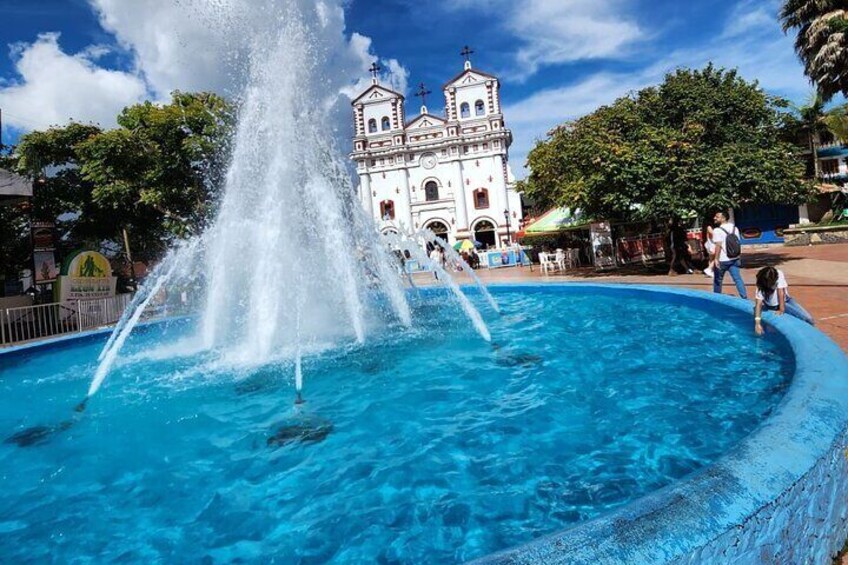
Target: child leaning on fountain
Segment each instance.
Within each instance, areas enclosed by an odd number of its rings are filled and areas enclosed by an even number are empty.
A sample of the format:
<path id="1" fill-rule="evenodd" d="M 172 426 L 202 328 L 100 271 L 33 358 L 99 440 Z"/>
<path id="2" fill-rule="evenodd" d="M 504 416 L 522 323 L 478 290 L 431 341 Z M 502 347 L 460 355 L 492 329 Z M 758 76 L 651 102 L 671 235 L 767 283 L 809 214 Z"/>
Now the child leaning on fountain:
<path id="1" fill-rule="evenodd" d="M 813 318 L 804 308 L 790 297 L 788 284 L 783 272 L 773 267 L 764 267 L 758 271 L 756 278 L 756 303 L 754 312 L 755 332 L 759 335 L 763 335 L 763 328 L 761 322 L 761 315 L 763 310 L 770 310 L 775 311 L 776 315 L 781 315 L 785 312 L 810 324 L 815 325 Z"/>

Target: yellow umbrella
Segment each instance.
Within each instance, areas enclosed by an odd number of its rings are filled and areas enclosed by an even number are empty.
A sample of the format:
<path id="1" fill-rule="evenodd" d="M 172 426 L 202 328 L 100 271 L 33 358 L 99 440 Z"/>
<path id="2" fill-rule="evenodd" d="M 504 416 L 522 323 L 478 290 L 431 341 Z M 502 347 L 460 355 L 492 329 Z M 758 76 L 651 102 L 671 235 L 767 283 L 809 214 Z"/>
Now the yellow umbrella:
<path id="1" fill-rule="evenodd" d="M 466 239 L 461 241 L 461 242 L 457 248 L 458 251 L 469 251 L 474 249 L 475 247 L 473 242 L 469 239 Z"/>

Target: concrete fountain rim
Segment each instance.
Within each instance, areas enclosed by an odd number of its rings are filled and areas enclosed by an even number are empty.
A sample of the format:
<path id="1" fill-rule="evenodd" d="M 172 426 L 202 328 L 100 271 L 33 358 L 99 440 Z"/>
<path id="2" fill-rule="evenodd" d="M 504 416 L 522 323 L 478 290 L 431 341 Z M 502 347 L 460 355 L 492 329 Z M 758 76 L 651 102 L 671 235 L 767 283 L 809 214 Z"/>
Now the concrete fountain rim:
<path id="1" fill-rule="evenodd" d="M 658 563 L 679 559 L 698 551 L 729 531 L 740 527 L 798 483 L 823 459 L 842 449 L 848 427 L 848 358 L 833 341 L 817 329 L 792 317 L 769 315 L 765 321 L 787 339 L 795 359 L 795 373 L 786 394 L 770 416 L 751 433 L 713 463 L 675 482 L 599 517 L 479 559 L 478 563 L 616 563 L 625 562 Z M 531 283 L 497 283 L 486 285 L 493 290 L 536 291 L 598 290 L 605 293 L 620 293 L 649 298 L 660 294 L 679 297 L 682 303 L 700 301 L 750 313 L 753 303 L 738 298 L 695 290 L 645 285 L 552 282 Z M 112 332 L 110 327 L 1 349 L 0 356 L 65 346 Z"/>

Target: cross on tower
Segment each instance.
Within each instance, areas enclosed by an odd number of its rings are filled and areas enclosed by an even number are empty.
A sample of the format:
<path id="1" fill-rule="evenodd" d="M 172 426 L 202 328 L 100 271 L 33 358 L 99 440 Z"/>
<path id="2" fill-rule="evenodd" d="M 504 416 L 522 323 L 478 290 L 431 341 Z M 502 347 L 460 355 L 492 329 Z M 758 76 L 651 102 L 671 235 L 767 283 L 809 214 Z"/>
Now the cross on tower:
<path id="1" fill-rule="evenodd" d="M 470 55 L 474 53 L 474 52 L 469 46 L 465 45 L 463 49 L 460 54 L 460 55 L 464 57 L 466 62 L 470 62 Z"/>
<path id="2" fill-rule="evenodd" d="M 432 93 L 430 92 L 432 91 L 426 90 L 424 82 L 419 84 L 419 88 L 418 92 L 416 92 L 415 96 L 420 97 L 422 101 L 422 106 L 426 108 L 426 96 Z"/>
<path id="3" fill-rule="evenodd" d="M 374 61 L 368 71 L 372 74 L 372 78 L 375 82 L 377 80 L 379 72 L 383 69 L 382 68 L 375 60 L 375 63 Z"/>

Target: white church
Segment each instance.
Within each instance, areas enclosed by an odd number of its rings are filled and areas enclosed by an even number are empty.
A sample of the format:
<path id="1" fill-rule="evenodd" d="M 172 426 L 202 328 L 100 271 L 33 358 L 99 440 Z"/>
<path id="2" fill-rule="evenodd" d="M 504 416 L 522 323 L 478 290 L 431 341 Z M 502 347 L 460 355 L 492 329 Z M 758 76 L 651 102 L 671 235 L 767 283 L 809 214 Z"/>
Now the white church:
<path id="1" fill-rule="evenodd" d="M 407 122 L 404 107 L 404 96 L 380 84 L 377 78 L 379 67 L 372 66 L 372 85 L 352 102 L 355 127 L 351 159 L 355 162 L 359 179 L 359 196 L 363 206 L 378 224 L 381 233 L 414 231 L 426 227 L 453 244 L 458 240 L 471 239 L 487 247 L 499 247 L 508 244 L 518 230 L 523 215 L 520 196 L 514 189 L 514 178 L 508 164 L 508 151 L 513 136 L 505 125 L 499 95 L 499 81 L 495 76 L 472 68 L 469 58 L 471 52 L 466 46 L 464 70 L 444 85 L 445 115 L 441 117 L 429 113 L 426 106 L 426 92 L 423 83 L 417 95 L 423 99 L 419 115 Z"/>

